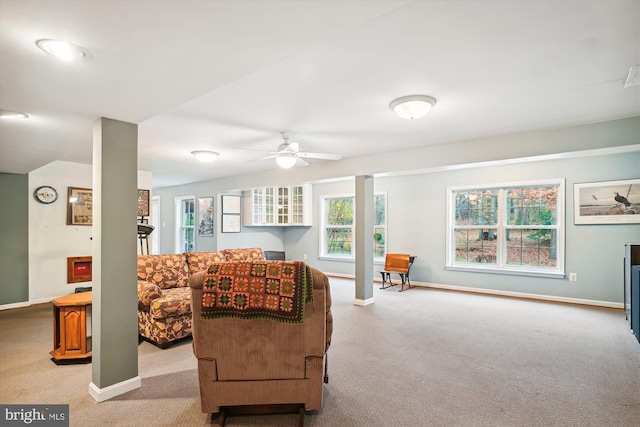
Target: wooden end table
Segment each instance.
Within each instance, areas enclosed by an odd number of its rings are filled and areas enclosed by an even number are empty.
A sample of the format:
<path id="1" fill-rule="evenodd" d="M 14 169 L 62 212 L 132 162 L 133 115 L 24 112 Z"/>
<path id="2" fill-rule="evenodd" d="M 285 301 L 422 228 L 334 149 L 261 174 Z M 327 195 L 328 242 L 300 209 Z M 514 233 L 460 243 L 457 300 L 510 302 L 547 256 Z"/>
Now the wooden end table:
<path id="1" fill-rule="evenodd" d="M 91 323 L 92 292 L 82 292 L 68 295 L 56 299 L 51 302 L 53 306 L 53 338 L 54 350 L 50 352 L 52 359 L 55 363 L 75 361 L 76 362 L 86 362 L 90 361 L 92 355 L 91 334 Z"/>

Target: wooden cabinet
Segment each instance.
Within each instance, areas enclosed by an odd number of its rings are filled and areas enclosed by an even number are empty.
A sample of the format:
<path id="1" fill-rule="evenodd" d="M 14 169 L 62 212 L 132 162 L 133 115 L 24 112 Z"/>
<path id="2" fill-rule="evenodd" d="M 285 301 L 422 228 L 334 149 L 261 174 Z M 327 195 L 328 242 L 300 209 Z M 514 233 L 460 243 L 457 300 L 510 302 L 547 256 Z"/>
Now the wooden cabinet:
<path id="1" fill-rule="evenodd" d="M 61 361 L 73 359 L 80 360 L 84 359 L 86 360 L 90 359 L 92 355 L 91 334 L 91 324 L 92 292 L 83 292 L 64 296 L 52 301 L 53 309 L 53 338 L 54 350 L 50 352 L 53 361 L 57 363 Z"/>
<path id="2" fill-rule="evenodd" d="M 243 194 L 244 202 L 244 226 L 312 226 L 311 216 L 312 212 L 312 185 L 298 185 L 296 186 L 263 187 L 251 189 Z"/>

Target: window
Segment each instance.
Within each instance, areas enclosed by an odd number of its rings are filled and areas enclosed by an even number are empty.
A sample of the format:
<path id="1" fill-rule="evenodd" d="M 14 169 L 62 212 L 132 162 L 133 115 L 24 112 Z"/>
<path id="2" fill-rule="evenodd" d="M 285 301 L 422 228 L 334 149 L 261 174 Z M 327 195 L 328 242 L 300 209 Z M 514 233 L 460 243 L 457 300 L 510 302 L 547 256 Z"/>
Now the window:
<path id="1" fill-rule="evenodd" d="M 374 197 L 374 259 L 384 259 L 386 254 L 386 243 L 385 245 L 386 237 L 386 194 L 376 194 Z"/>
<path id="2" fill-rule="evenodd" d="M 340 196 L 338 197 L 321 197 L 321 234 L 320 238 L 321 246 L 321 256 L 335 258 L 353 259 L 355 254 L 352 241 L 355 229 L 354 208 L 355 196 Z M 374 195 L 374 259 L 383 259 L 386 253 L 386 195 L 381 193 Z"/>
<path id="3" fill-rule="evenodd" d="M 551 181 L 483 187 L 451 188 L 447 189 L 448 201 L 448 212 L 447 267 L 454 269 L 466 269 L 517 274 L 560 276 L 564 276 L 564 214 L 562 210 L 564 203 L 564 181 Z"/>
<path id="4" fill-rule="evenodd" d="M 193 251 L 195 247 L 195 196 L 177 197 L 176 200 L 176 230 L 177 234 L 176 243 L 176 252 L 179 253 Z"/>

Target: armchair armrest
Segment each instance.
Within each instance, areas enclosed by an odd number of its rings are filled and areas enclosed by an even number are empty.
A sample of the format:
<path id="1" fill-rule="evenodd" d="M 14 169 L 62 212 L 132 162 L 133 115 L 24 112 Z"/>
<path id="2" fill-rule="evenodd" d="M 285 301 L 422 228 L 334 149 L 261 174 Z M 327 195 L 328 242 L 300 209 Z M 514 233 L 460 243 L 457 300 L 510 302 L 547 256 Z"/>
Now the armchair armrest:
<path id="1" fill-rule="evenodd" d="M 148 311 L 153 300 L 162 296 L 162 291 L 158 285 L 154 284 L 146 281 L 138 280 L 137 288 L 138 298 L 138 307 L 143 310 Z"/>

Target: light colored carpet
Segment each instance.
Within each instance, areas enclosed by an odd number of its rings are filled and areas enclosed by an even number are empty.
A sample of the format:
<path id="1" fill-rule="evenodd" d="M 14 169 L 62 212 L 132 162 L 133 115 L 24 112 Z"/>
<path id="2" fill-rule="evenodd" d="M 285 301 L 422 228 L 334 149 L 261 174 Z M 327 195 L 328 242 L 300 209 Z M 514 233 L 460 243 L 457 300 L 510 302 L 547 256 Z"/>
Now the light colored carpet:
<path id="1" fill-rule="evenodd" d="M 640 345 L 629 331 L 623 311 L 417 288 L 399 294 L 396 288 L 374 291 L 375 303 L 367 307 L 354 306 L 354 281 L 332 278 L 334 333 L 329 355 L 329 384 L 325 385 L 323 410 L 306 416 L 306 426 L 638 426 L 640 422 Z M 188 340 L 163 351 L 143 341 L 139 347 L 139 371 L 143 387 L 98 405 L 87 393 L 92 374 L 90 365 L 57 366 L 50 361 L 52 345 L 51 306 L 44 305 L 0 312 L 0 403 L 69 403 L 71 426 L 208 426 L 208 416 L 200 412 L 196 362 Z M 296 426 L 297 415 L 229 417 L 226 426 Z"/>

